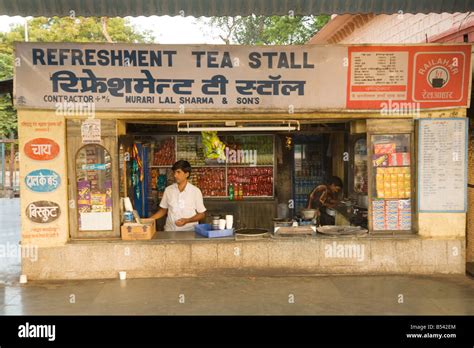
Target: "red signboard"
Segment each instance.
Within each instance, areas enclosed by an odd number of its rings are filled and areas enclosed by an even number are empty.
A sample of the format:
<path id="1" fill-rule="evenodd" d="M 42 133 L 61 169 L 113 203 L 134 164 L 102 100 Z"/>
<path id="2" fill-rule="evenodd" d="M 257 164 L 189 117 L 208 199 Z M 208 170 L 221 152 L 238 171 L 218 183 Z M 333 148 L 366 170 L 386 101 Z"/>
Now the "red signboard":
<path id="1" fill-rule="evenodd" d="M 348 53 L 349 61 L 346 108 L 353 109 L 382 109 L 395 103 L 406 105 L 410 103 L 416 108 L 466 107 L 468 105 L 470 76 L 471 72 L 471 45 L 429 45 L 425 46 L 348 46 Z"/>
<path id="2" fill-rule="evenodd" d="M 42 161 L 54 159 L 58 155 L 60 150 L 59 146 L 56 142 L 51 139 L 45 138 L 35 138 L 25 144 L 24 149 L 25 154 L 30 158 L 36 160 L 40 160 Z"/>

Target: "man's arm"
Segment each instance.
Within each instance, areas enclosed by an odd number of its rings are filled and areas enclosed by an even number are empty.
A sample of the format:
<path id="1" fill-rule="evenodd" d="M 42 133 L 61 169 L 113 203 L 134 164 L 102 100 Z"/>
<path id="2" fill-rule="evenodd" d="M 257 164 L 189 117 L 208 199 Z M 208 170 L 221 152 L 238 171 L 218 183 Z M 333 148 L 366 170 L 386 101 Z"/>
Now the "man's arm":
<path id="1" fill-rule="evenodd" d="M 322 197 L 324 193 L 325 187 L 324 185 L 320 185 L 316 187 L 315 187 L 313 191 L 310 193 L 307 205 L 307 209 L 311 209 L 311 208 L 313 201 L 317 201 L 321 202 L 321 197 Z M 317 203 L 318 207 L 320 204 L 321 203 Z"/>
<path id="2" fill-rule="evenodd" d="M 156 220 L 161 218 L 166 215 L 167 215 L 168 209 L 168 192 L 169 194 L 168 188 L 166 189 L 165 190 L 159 206 L 160 208 L 157 212 L 150 217 Z"/>
<path id="3" fill-rule="evenodd" d="M 206 213 L 204 212 L 202 213 L 198 213 L 193 216 L 194 217 L 187 218 L 183 218 L 176 221 L 176 225 L 179 227 L 183 226 L 186 224 L 194 222 L 199 222 L 199 221 L 204 219 L 206 215 Z"/>
<path id="4" fill-rule="evenodd" d="M 159 207 L 161 208 L 154 214 L 149 218 L 154 219 L 159 219 L 166 215 L 167 215 L 167 213 L 168 209 L 163 208 Z"/>

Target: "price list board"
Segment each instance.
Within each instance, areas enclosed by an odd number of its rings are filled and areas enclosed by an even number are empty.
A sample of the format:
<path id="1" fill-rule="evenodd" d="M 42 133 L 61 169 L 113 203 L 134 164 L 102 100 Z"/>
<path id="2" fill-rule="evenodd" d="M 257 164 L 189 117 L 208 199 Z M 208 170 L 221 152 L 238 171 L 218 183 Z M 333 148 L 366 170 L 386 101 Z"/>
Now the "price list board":
<path id="1" fill-rule="evenodd" d="M 467 202 L 467 118 L 450 118 L 448 119 L 420 119 L 419 126 L 418 182 L 418 212 L 466 212 Z"/>
<path id="2" fill-rule="evenodd" d="M 351 73 L 351 91 L 350 96 L 351 100 L 407 100 L 408 70 L 408 52 L 353 52 L 351 58 L 352 58 Z"/>

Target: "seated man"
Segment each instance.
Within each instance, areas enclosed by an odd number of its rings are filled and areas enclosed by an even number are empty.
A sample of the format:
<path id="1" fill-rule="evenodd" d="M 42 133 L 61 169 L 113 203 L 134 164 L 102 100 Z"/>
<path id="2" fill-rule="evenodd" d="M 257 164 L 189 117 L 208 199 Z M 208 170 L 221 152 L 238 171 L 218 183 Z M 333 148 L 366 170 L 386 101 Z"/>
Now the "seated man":
<path id="1" fill-rule="evenodd" d="M 193 231 L 196 224 L 201 220 L 205 218 L 205 213 L 206 209 L 203 203 L 203 197 L 200 189 L 188 182 L 191 171 L 191 166 L 188 161 L 178 160 L 172 167 L 176 183 L 166 187 L 160 205 L 160 210 L 150 217 L 158 220 L 167 214 L 166 223 L 164 227 L 165 231 Z"/>

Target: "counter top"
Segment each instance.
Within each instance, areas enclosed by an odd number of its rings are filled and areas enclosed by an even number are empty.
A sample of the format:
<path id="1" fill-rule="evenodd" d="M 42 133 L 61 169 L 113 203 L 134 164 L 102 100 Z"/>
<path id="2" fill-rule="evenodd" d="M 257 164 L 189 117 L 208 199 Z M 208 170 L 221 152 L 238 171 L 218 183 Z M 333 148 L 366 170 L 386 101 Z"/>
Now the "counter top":
<path id="1" fill-rule="evenodd" d="M 157 231 L 151 240 L 178 240 L 176 241 L 183 240 L 235 240 L 235 237 L 233 236 L 228 237 L 210 238 L 205 237 L 198 234 L 193 231 Z"/>
<path id="2" fill-rule="evenodd" d="M 165 243 L 188 243 L 199 242 L 208 243 L 251 241 L 286 241 L 307 239 L 312 240 L 316 239 L 321 240 L 374 239 L 403 239 L 422 238 L 418 234 L 405 232 L 393 234 L 375 233 L 360 235 L 346 235 L 330 236 L 318 233 L 317 234 L 298 236 L 281 236 L 272 234 L 268 237 L 256 238 L 249 237 L 237 238 L 235 236 L 215 238 L 207 238 L 195 233 L 194 231 L 157 231 L 151 240 L 137 240 L 133 241 L 127 240 L 123 240 L 119 238 L 89 239 L 77 239 L 69 240 L 67 244 L 86 244 L 109 243 L 138 243 L 142 244 Z"/>

